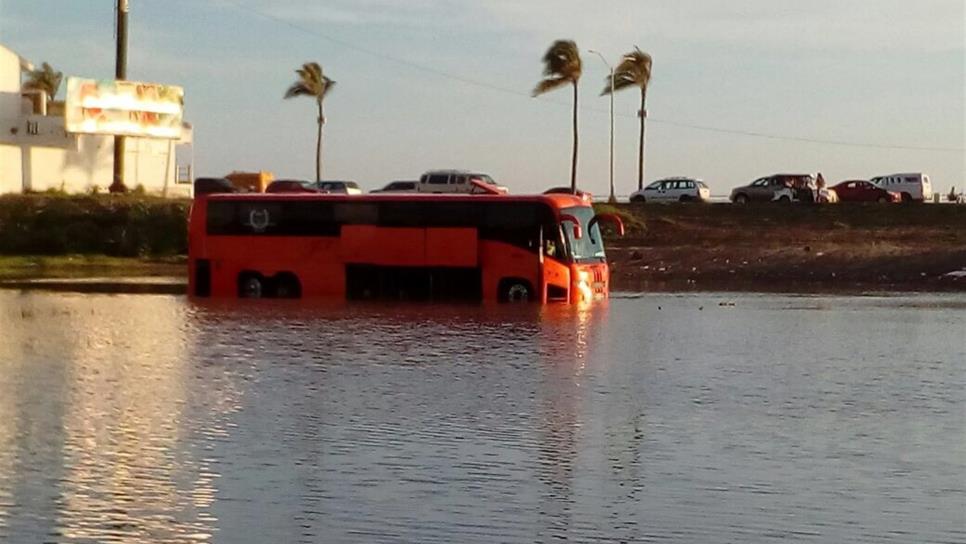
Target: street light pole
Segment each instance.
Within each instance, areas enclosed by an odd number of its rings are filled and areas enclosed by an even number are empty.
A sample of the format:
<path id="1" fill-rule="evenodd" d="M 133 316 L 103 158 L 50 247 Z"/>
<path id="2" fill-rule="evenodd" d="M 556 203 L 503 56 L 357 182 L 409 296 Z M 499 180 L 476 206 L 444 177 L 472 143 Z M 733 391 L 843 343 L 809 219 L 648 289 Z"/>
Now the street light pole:
<path id="1" fill-rule="evenodd" d="M 616 203 L 615 187 L 614 182 L 614 145 L 615 129 L 614 106 L 614 81 L 615 75 L 614 68 L 610 65 L 599 51 L 593 50 L 588 50 L 589 53 L 597 54 L 608 69 L 610 74 L 610 153 L 609 176 L 609 191 L 610 191 L 608 203 Z"/>
<path id="2" fill-rule="evenodd" d="M 116 54 L 116 67 L 115 76 L 117 80 L 126 80 L 127 58 L 127 35 L 129 4 L 129 0 L 117 0 L 117 31 Z M 123 136 L 115 135 L 114 142 L 113 181 L 109 188 L 110 192 L 115 193 L 125 192 L 127 188 L 125 184 L 125 140 Z"/>

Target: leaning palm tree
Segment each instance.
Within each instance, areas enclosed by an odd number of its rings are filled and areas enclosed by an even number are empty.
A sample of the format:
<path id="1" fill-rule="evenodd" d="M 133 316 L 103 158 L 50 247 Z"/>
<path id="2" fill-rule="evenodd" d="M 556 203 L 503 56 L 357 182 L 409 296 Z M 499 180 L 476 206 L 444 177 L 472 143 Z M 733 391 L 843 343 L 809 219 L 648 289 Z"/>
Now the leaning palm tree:
<path id="1" fill-rule="evenodd" d="M 40 90 L 45 91 L 49 99 L 53 100 L 58 92 L 63 78 L 63 73 L 55 70 L 46 62 L 43 62 L 40 69 L 28 72 L 28 79 L 23 85 L 24 90 Z"/>
<path id="2" fill-rule="evenodd" d="M 322 67 L 316 62 L 304 63 L 301 68 L 296 71 L 300 78 L 289 87 L 283 98 L 287 99 L 298 96 L 306 96 L 314 99 L 317 103 L 318 113 L 317 151 L 316 156 L 316 181 L 321 181 L 321 160 L 322 132 L 325 121 L 323 106 L 324 98 L 335 84 L 335 82 L 323 74 Z"/>
<path id="3" fill-rule="evenodd" d="M 571 191 L 576 194 L 577 190 L 576 174 L 577 168 L 578 138 L 578 81 L 581 75 L 582 65 L 578 48 L 574 41 L 568 40 L 557 40 L 549 48 L 543 58 L 545 79 L 539 82 L 532 93 L 534 97 L 568 84 L 573 86 L 573 142 L 571 180 Z"/>
<path id="4" fill-rule="evenodd" d="M 635 46 L 635 50 L 625 55 L 615 70 L 613 85 L 614 91 L 630 87 L 638 87 L 641 92 L 641 105 L 638 114 L 640 121 L 639 156 L 639 180 L 638 188 L 643 190 L 644 180 L 644 155 L 646 108 L 646 97 L 652 71 L 652 57 Z M 611 93 L 609 76 L 601 96 Z"/>

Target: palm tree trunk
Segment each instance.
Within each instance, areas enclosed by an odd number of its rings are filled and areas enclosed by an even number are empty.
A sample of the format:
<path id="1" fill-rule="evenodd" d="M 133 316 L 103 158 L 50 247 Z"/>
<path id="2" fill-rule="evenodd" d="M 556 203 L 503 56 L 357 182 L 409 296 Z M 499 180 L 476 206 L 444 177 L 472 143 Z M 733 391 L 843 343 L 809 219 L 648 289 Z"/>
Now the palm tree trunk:
<path id="1" fill-rule="evenodd" d="M 573 143 L 572 160 L 571 183 L 572 194 L 577 194 L 577 180 L 576 180 L 578 149 L 578 91 L 577 82 L 575 79 L 573 82 Z"/>
<path id="2" fill-rule="evenodd" d="M 321 181 L 321 156 L 322 134 L 324 119 L 322 100 L 317 100 L 318 108 L 318 122 L 317 141 L 316 164 L 316 182 Z"/>
<path id="3" fill-rule="evenodd" d="M 646 88 L 642 88 L 641 97 L 641 106 L 639 114 L 640 118 L 639 154 L 639 177 L 638 190 L 642 190 L 644 186 L 644 164 L 645 160 L 644 156 L 645 144 L 645 127 L 646 111 L 645 107 L 646 103 Z"/>

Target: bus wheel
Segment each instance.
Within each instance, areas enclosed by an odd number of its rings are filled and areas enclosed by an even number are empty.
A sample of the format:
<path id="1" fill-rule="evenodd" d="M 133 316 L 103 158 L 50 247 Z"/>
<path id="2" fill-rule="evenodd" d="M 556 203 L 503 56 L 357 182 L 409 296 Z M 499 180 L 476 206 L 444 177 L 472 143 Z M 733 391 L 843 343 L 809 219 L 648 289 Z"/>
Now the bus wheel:
<path id="1" fill-rule="evenodd" d="M 528 281 L 523 280 L 510 278 L 512 279 L 505 279 L 500 282 L 499 290 L 500 300 L 504 302 L 529 302 L 533 291 Z"/>
<path id="2" fill-rule="evenodd" d="M 260 274 L 254 273 L 243 273 L 239 276 L 238 287 L 239 298 L 262 298 L 265 294 L 265 280 Z"/>
<path id="3" fill-rule="evenodd" d="M 301 288 L 299 280 L 294 274 L 285 272 L 276 275 L 274 279 L 274 293 L 277 298 L 301 298 Z"/>

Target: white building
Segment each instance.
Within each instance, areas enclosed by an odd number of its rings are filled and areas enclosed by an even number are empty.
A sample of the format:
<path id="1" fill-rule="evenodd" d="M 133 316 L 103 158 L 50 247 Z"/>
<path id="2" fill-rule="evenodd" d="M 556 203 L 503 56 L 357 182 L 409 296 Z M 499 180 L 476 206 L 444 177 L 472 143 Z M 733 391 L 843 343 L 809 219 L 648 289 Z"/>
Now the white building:
<path id="1" fill-rule="evenodd" d="M 47 190 L 52 189 L 75 193 L 98 191 L 106 192 L 113 179 L 114 136 L 66 133 L 62 108 L 47 108 L 51 103 L 44 93 L 24 92 L 21 85 L 23 72 L 32 69 L 31 63 L 0 45 L 0 194 Z M 192 165 L 192 129 L 186 124 L 180 141 L 146 138 L 126 137 L 125 184 L 130 190 L 141 186 L 148 193 L 170 196 L 189 196 L 191 191 Z"/>

